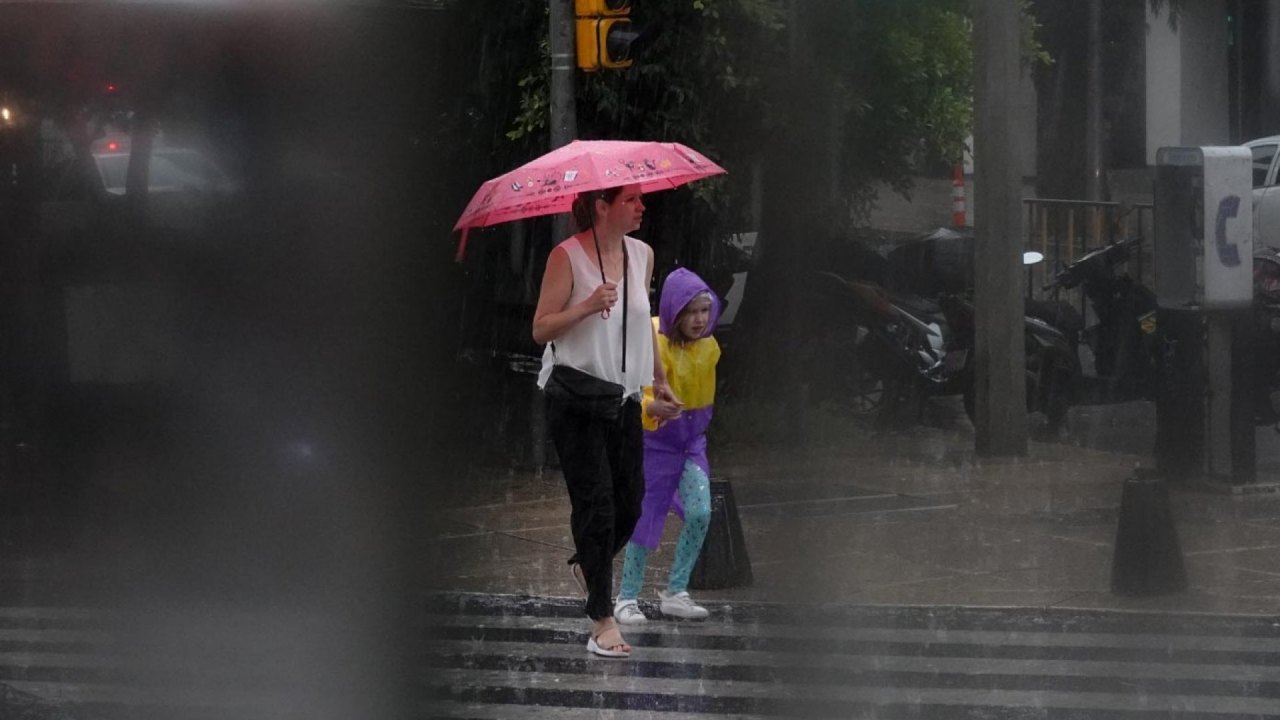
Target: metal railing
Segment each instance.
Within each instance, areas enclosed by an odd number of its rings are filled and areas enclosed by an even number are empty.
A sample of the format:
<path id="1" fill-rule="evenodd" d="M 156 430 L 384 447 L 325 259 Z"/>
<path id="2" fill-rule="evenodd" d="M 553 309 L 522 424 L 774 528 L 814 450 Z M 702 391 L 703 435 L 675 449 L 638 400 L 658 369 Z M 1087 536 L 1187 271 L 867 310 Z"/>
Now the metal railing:
<path id="1" fill-rule="evenodd" d="M 1089 252 L 1117 240 L 1140 235 L 1145 239 L 1140 250 L 1128 260 L 1128 272 L 1149 287 L 1153 287 L 1153 205 L 1149 203 L 1134 203 L 1030 198 L 1024 200 L 1027 214 L 1027 240 L 1025 249 L 1043 253 L 1045 261 L 1031 268 L 1028 274 L 1027 297 L 1044 298 L 1043 286 L 1052 280 L 1058 270 Z M 1083 299 L 1078 290 L 1059 297 L 1085 310 Z"/>

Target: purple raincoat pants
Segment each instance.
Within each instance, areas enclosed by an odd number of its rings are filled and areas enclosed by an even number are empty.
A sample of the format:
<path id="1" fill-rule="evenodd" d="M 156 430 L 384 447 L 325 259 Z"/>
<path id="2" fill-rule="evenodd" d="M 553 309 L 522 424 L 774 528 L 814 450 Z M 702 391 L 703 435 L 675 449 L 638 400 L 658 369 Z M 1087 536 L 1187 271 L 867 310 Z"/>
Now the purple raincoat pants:
<path id="1" fill-rule="evenodd" d="M 645 488 L 640 518 L 630 540 L 650 550 L 656 549 L 660 541 L 668 513 L 674 511 L 683 521 L 684 513 L 678 499 L 678 488 L 686 461 L 692 461 L 710 478 L 705 432 L 713 411 L 711 406 L 686 411 L 677 419 L 667 423 L 655 431 L 644 433 L 644 453 L 643 460 Z"/>

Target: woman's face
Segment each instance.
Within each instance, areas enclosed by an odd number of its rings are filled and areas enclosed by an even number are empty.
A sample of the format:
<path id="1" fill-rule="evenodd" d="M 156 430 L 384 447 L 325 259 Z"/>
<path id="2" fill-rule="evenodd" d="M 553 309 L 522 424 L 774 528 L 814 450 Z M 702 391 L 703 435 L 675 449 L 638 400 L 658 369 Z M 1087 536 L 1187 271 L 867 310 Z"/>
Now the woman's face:
<path id="1" fill-rule="evenodd" d="M 611 203 L 597 200 L 597 208 L 600 220 L 604 226 L 616 232 L 627 233 L 633 232 L 640 227 L 643 217 L 644 207 L 639 185 L 629 185 L 624 187 Z"/>

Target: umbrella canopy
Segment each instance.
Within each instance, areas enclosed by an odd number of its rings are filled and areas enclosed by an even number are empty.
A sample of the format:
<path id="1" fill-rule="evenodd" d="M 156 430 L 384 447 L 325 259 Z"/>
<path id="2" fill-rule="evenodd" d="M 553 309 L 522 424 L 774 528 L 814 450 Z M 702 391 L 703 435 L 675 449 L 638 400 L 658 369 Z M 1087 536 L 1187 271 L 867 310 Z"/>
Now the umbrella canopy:
<path id="1" fill-rule="evenodd" d="M 569 211 L 575 196 L 582 192 L 635 184 L 645 193 L 677 187 L 692 181 L 727 172 L 700 153 L 678 143 L 597 140 L 592 141 L 575 140 L 564 146 L 482 184 L 453 228 L 464 232 L 458 255 L 463 253 L 467 229 L 527 218 Z"/>

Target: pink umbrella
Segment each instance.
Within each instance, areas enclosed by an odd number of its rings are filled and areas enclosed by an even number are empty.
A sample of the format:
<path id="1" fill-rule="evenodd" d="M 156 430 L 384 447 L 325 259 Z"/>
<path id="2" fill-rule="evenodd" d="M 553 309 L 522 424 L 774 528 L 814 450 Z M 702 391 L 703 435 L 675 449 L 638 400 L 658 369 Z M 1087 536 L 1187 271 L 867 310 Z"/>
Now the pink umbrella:
<path id="1" fill-rule="evenodd" d="M 679 143 L 594 140 L 590 141 L 575 140 L 564 146 L 482 184 L 453 228 L 463 231 L 457 254 L 459 261 L 464 256 L 468 229 L 509 221 L 569 211 L 574 197 L 580 192 L 636 184 L 645 193 L 677 187 L 692 181 L 726 172 L 723 168 L 699 153 Z"/>

